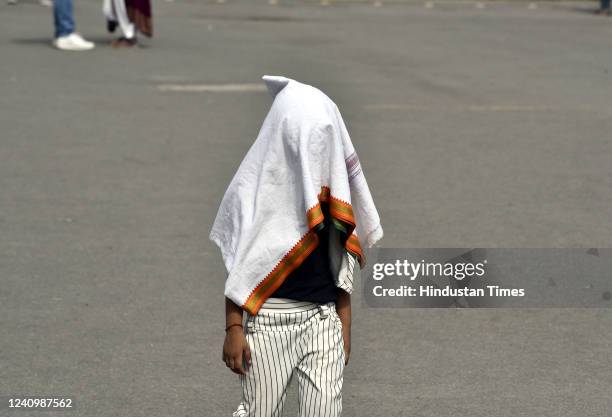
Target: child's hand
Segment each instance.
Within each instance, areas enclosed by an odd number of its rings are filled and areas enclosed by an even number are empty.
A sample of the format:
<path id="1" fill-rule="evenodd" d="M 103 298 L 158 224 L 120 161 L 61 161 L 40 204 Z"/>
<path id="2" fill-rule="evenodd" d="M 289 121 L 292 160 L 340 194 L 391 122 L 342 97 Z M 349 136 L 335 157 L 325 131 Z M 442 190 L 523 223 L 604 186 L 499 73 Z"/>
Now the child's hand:
<path id="1" fill-rule="evenodd" d="M 230 369 L 235 373 L 244 375 L 246 371 L 245 367 L 243 364 L 243 357 L 244 357 L 247 367 L 251 365 L 251 355 L 249 346 L 241 327 L 236 326 L 229 329 L 226 333 L 223 349 L 223 360 Z"/>
<path id="2" fill-rule="evenodd" d="M 350 326 L 348 329 L 344 328 L 343 329 L 343 340 L 344 344 L 345 362 L 345 366 L 348 365 L 349 359 L 350 357 L 351 347 Z"/>
<path id="3" fill-rule="evenodd" d="M 336 310 L 342 324 L 342 335 L 344 344 L 345 362 L 345 366 L 348 365 L 350 356 L 351 346 L 351 303 L 350 294 L 338 288 L 338 297 L 336 301 Z"/>

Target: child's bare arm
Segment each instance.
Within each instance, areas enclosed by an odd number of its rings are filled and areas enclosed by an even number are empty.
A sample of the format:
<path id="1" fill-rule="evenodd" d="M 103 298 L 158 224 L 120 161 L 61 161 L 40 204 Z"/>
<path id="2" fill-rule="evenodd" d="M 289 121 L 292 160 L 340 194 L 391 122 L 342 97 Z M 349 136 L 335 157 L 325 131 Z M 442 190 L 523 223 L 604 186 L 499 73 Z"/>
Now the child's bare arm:
<path id="1" fill-rule="evenodd" d="M 243 332 L 242 323 L 243 309 L 227 298 L 225 299 L 226 321 L 226 334 L 223 349 L 223 360 L 232 371 L 239 374 L 245 374 L 245 368 L 243 365 L 243 356 L 248 367 L 251 363 L 251 356 L 249 347 Z"/>
<path id="2" fill-rule="evenodd" d="M 342 323 L 344 347 L 345 353 L 345 365 L 347 365 L 349 360 L 350 355 L 351 343 L 351 299 L 349 294 L 343 290 L 338 289 L 338 297 L 336 301 L 336 309 Z"/>

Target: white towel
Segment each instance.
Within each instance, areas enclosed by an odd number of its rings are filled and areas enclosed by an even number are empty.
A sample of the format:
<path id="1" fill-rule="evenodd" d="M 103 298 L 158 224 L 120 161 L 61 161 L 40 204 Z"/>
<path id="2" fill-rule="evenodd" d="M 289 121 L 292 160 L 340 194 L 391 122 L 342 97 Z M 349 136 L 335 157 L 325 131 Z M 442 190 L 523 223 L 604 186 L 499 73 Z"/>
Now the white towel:
<path id="1" fill-rule="evenodd" d="M 209 237 L 219 246 L 228 272 L 224 295 L 250 313 L 255 315 L 265 301 L 318 245 L 317 228 L 322 227 L 323 215 L 320 202 L 328 202 L 333 226 L 347 234 L 345 249 L 357 258 L 362 266 L 366 263 L 362 248 L 370 247 L 383 236 L 380 220 L 354 148 L 337 106 L 321 91 L 311 86 L 281 76 L 263 76 L 264 80 L 274 100 L 257 137 L 238 169 L 223 198 Z"/>

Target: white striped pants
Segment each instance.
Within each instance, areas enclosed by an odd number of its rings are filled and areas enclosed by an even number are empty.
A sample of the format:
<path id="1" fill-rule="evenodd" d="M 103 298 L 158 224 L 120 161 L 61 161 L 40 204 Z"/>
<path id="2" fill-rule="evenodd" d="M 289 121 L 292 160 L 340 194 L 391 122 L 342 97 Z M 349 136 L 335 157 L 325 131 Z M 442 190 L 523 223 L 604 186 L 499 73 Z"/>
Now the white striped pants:
<path id="1" fill-rule="evenodd" d="M 242 401 L 232 417 L 282 417 L 288 385 L 295 372 L 298 382 L 299 417 L 339 417 L 342 410 L 342 392 L 344 361 L 344 348 L 341 323 L 333 302 L 323 305 L 280 299 L 268 299 L 256 316 L 248 315 L 245 330 L 247 341 L 250 347 L 252 364 L 240 378 L 242 389 Z"/>

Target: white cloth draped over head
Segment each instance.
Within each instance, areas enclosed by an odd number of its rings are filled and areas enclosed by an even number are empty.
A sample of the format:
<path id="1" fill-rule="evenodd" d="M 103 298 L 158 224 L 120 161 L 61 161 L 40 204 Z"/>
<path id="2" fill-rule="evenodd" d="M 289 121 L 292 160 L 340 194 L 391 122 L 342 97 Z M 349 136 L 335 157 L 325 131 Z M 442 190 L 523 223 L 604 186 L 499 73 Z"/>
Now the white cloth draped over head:
<path id="1" fill-rule="evenodd" d="M 353 145 L 339 111 L 334 102 L 317 88 L 283 77 L 263 76 L 264 80 L 274 100 L 257 137 L 238 169 L 223 198 L 209 237 L 219 246 L 228 274 L 225 286 L 225 296 L 250 313 L 255 315 L 265 301 L 318 245 L 317 229 L 323 226 L 324 212 L 329 213 L 329 223 L 340 235 L 344 252 L 353 255 L 363 267 L 365 260 L 363 250 L 375 244 L 383 235 L 379 217 Z M 329 210 L 321 210 L 324 204 Z"/>

